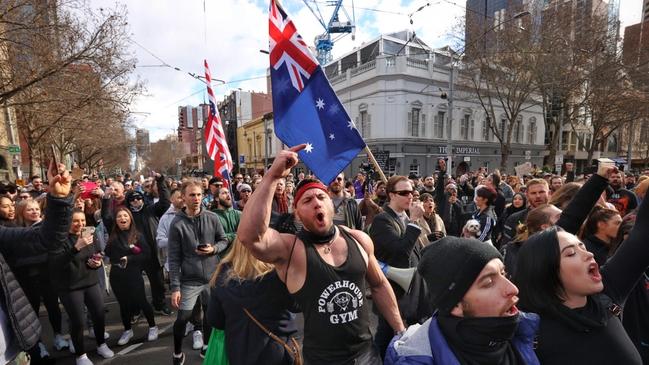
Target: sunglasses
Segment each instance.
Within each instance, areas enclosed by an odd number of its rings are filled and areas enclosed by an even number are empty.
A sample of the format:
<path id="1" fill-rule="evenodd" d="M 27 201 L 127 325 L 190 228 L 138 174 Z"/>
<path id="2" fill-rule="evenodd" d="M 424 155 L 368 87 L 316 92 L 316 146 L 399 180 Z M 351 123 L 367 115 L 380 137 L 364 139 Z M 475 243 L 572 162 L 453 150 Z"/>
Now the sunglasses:
<path id="1" fill-rule="evenodd" d="M 413 190 L 402 190 L 400 191 L 393 191 L 393 193 L 398 195 L 403 196 L 414 195 Z"/>
<path id="2" fill-rule="evenodd" d="M 133 197 L 132 200 L 143 200 L 143 198 L 141 197 Z"/>

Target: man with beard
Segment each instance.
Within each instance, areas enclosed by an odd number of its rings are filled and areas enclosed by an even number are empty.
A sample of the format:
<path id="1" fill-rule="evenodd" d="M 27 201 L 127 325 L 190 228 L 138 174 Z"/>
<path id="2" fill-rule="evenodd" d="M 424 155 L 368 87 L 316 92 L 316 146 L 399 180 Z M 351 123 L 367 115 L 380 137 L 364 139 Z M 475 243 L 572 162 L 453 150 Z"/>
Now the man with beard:
<path id="1" fill-rule="evenodd" d="M 434 178 L 431 174 L 430 176 L 426 176 L 424 179 L 423 185 L 419 191 L 420 194 L 427 193 L 434 196 L 435 187 L 434 186 Z"/>
<path id="2" fill-rule="evenodd" d="M 436 314 L 421 325 L 411 325 L 404 334 L 395 336 L 388 347 L 385 364 L 461 364 L 534 365 L 540 364 L 534 352 L 534 337 L 540 321 L 538 315 L 520 312 L 516 309 L 518 288 L 506 278 L 502 257 L 494 247 L 472 239 L 445 237 L 425 249 L 417 270 L 427 283 L 431 302 Z"/>
<path id="3" fill-rule="evenodd" d="M 607 202 L 613 204 L 623 218 L 628 212 L 633 211 L 637 206 L 637 198 L 634 193 L 624 187 L 624 174 L 619 171 L 609 176 L 609 185 L 612 189 L 612 191 L 607 191 Z"/>
<path id="4" fill-rule="evenodd" d="M 366 281 L 370 285 L 374 304 L 395 332 L 400 332 L 404 328 L 392 289 L 382 272 L 374 255 L 372 242 L 365 233 L 333 224 L 333 205 L 327 191 L 327 187 L 317 180 L 304 180 L 296 187 L 295 214 L 304 226 L 295 234 L 282 234 L 268 226 L 270 220 L 272 200 L 277 183 L 282 180 L 298 162 L 297 152 L 307 147 L 303 144 L 280 152 L 255 192 L 251 197 L 243 213 L 237 234 L 240 241 L 257 259 L 274 265 L 278 275 L 304 313 L 304 332 L 303 351 L 305 363 L 334 365 L 350 363 L 372 365 L 382 363 L 373 343 L 369 325 L 369 306 L 365 299 Z"/>
<path id="5" fill-rule="evenodd" d="M 562 177 L 557 175 L 553 175 L 550 179 L 550 186 L 549 186 L 551 194 L 553 194 L 563 186 L 563 179 Z"/>
<path id="6" fill-rule="evenodd" d="M 29 193 L 34 200 L 46 192 L 43 186 L 43 182 L 41 177 L 35 174 L 32 178 L 31 185 L 32 183 L 32 188 L 30 192 Z"/>
<path id="7" fill-rule="evenodd" d="M 229 190 L 226 188 L 219 188 L 217 198 L 215 201 L 218 204 L 211 206 L 213 207 L 212 211 L 217 214 L 223 227 L 229 245 L 233 242 L 236 237 L 236 233 L 240 221 L 241 211 L 233 209 L 233 204 Z"/>
<path id="8" fill-rule="evenodd" d="M 547 182 L 543 179 L 537 179 L 528 180 L 526 187 L 526 196 L 528 204 L 527 208 L 521 211 L 515 213 L 508 217 L 504 223 L 502 239 L 499 247 L 501 247 L 510 242 L 516 235 L 516 230 L 519 224 L 523 224 L 527 217 L 528 212 L 537 207 L 548 203 L 549 197 L 549 187 Z"/>
<path id="9" fill-rule="evenodd" d="M 358 203 L 352 198 L 346 198 L 344 194 L 344 181 L 345 183 L 344 173 L 340 173 L 329 185 L 328 189 L 334 208 L 334 212 L 333 223 L 337 225 L 343 225 L 353 229 L 362 230 L 362 217 L 358 208 Z"/>

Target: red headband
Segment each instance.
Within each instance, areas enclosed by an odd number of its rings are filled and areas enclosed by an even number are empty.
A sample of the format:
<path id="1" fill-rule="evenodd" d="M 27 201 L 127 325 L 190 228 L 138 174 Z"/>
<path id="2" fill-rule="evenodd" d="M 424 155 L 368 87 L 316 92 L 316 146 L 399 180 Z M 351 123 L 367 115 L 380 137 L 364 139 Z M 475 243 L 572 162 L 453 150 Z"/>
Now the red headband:
<path id="1" fill-rule="evenodd" d="M 325 185 L 318 181 L 313 181 L 315 182 L 310 182 L 300 186 L 296 192 L 294 202 L 293 204 L 295 208 L 296 207 L 298 202 L 303 194 L 308 190 L 314 188 L 319 189 L 326 193 L 328 193 L 327 187 Z"/>

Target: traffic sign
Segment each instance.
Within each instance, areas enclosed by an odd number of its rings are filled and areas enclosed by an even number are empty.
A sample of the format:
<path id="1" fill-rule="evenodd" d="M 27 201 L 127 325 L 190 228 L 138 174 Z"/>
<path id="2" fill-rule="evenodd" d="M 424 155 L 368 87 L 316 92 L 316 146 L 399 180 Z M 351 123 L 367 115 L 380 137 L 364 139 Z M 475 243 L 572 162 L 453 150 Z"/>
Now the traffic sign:
<path id="1" fill-rule="evenodd" d="M 21 150 L 20 146 L 16 145 L 12 145 L 8 146 L 8 152 L 11 154 L 20 154 Z"/>

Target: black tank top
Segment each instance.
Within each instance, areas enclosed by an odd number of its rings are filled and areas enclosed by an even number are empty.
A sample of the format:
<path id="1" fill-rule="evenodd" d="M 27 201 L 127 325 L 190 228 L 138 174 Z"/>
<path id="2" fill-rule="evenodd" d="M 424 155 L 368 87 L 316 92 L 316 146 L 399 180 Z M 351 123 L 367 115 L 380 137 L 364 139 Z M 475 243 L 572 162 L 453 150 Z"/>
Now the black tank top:
<path id="1" fill-rule="evenodd" d="M 356 242 L 344 229 L 338 228 L 347 245 L 348 251 L 347 258 L 343 264 L 337 267 L 331 266 L 322 259 L 312 243 L 304 242 L 307 261 L 306 276 L 304 286 L 292 295 L 303 311 L 304 319 L 304 332 L 303 351 L 306 364 L 348 364 L 360 353 L 370 346 L 372 338 L 370 329 L 368 304 L 365 299 L 365 278 L 367 266 Z"/>

